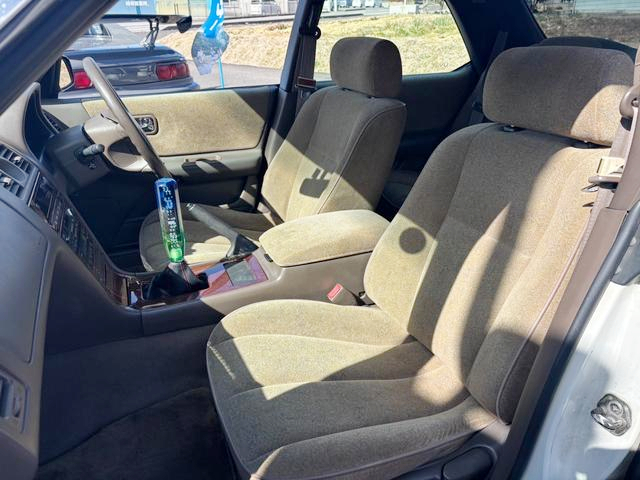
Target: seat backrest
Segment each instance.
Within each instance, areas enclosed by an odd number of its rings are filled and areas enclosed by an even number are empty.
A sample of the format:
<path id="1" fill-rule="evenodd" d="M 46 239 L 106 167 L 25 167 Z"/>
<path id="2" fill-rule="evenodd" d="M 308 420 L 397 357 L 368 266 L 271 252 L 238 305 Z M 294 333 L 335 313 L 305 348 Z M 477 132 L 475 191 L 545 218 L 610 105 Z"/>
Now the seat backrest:
<path id="1" fill-rule="evenodd" d="M 344 38 L 337 42 L 332 50 L 330 62 L 331 74 L 336 86 L 322 89 L 312 95 L 304 104 L 283 144 L 272 160 L 265 175 L 262 191 L 263 204 L 285 221 L 319 213 L 349 209 L 371 209 L 375 208 L 392 165 L 404 127 L 406 112 L 404 104 L 394 98 L 400 93 L 402 73 L 400 56 L 397 47 L 389 41 L 373 38 Z"/>
<path id="2" fill-rule="evenodd" d="M 464 382 L 471 395 L 506 422 L 510 422 L 530 367 L 571 272 L 595 194 L 583 190 L 588 184 L 588 177 L 596 172 L 599 159 L 607 153 L 620 121 L 618 106 L 632 78 L 633 64 L 625 53 L 580 47 L 543 47 L 514 48 L 499 55 L 488 73 L 483 102 L 486 115 L 496 123 L 480 124 L 458 131 L 445 140 L 432 155 L 407 200 L 373 252 L 365 274 L 366 290 L 371 299 L 435 354 Z"/>

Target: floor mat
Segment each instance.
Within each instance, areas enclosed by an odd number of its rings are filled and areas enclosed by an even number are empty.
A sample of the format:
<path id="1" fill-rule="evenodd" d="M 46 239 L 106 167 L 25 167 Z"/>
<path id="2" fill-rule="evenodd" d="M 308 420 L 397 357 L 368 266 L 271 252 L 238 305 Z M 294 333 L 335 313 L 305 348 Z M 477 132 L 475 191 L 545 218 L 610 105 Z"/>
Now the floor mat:
<path id="1" fill-rule="evenodd" d="M 208 389 L 200 387 L 134 413 L 104 428 L 80 445 L 41 467 L 36 478 L 42 480 L 108 479 L 113 480 L 190 479 L 194 480 L 233 479 L 232 468 L 226 449 L 224 436 Z"/>

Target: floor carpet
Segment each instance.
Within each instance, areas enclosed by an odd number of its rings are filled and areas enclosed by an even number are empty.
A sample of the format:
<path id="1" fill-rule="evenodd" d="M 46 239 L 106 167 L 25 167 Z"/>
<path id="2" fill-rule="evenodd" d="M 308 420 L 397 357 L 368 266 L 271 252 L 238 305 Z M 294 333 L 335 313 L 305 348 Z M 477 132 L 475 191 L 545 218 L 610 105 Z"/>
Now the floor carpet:
<path id="1" fill-rule="evenodd" d="M 188 480 L 233 479 L 231 463 L 226 449 L 224 436 L 208 388 L 198 388 L 138 411 L 107 426 L 78 446 L 39 468 L 37 480 L 63 480 L 88 479 L 131 480 L 182 479 Z"/>

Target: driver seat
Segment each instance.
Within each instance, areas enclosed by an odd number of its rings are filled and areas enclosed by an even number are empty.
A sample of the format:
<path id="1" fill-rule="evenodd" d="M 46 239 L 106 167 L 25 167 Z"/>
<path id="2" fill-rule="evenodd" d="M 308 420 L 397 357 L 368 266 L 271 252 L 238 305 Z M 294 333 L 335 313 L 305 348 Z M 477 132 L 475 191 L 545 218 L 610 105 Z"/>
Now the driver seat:
<path id="1" fill-rule="evenodd" d="M 267 168 L 262 188 L 262 202 L 257 212 L 252 213 L 202 205 L 206 209 L 252 240 L 257 241 L 261 234 L 279 223 L 321 213 L 349 209 L 375 209 L 393 162 L 405 124 L 406 106 L 396 98 L 401 90 L 402 71 L 400 54 L 396 46 L 388 40 L 354 37 L 341 39 L 332 49 L 330 61 L 331 75 L 337 86 L 322 89 L 312 94 L 302 107 L 289 133 Z M 194 219 L 185 209 L 183 213 L 186 241 L 186 262 L 191 263 L 218 261 L 224 257 L 229 247 L 229 241 Z M 139 239 L 142 262 L 147 270 L 160 271 L 168 262 L 162 243 L 157 209 L 147 216 L 141 229 Z"/>
<path id="2" fill-rule="evenodd" d="M 365 291 L 376 306 L 344 306 L 305 300 L 275 300 L 242 307 L 224 318 L 213 330 L 207 348 L 208 372 L 216 405 L 241 478 L 264 479 L 391 479 L 430 462 L 441 473 L 443 458 L 465 453 L 464 442 L 485 429 L 510 423 L 532 364 L 575 265 L 595 194 L 585 189 L 601 158 L 607 156 L 621 118 L 617 106 L 632 81 L 633 63 L 625 53 L 600 49 L 548 46 L 509 49 L 493 62 L 486 79 L 483 103 L 487 115 L 493 122 L 468 127 L 450 135 L 434 152 L 407 199 L 373 251 L 364 276 Z M 455 478 L 480 478 L 473 471 Z"/>

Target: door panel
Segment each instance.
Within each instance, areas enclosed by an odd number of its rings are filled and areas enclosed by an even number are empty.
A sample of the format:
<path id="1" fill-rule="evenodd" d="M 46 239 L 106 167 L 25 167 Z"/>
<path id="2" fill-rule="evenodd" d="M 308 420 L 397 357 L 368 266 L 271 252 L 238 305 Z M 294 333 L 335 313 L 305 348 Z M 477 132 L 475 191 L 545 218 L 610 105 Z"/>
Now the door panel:
<path id="1" fill-rule="evenodd" d="M 255 196 L 255 184 L 263 166 L 263 147 L 278 89 L 274 85 L 223 90 L 206 90 L 158 95 L 127 97 L 123 99 L 132 114 L 153 116 L 157 122 L 157 133 L 148 136 L 156 150 L 180 184 L 181 199 L 185 202 L 205 203 L 212 205 L 229 204 Z M 154 177 L 149 173 L 114 171 L 96 183 L 74 193 L 72 198 L 107 251 L 122 268 L 134 268 L 138 263 L 138 233 L 145 216 L 156 207 L 153 186 Z M 106 108 L 102 100 L 72 101 L 56 100 L 43 107 L 67 125 L 78 125 Z M 251 190 L 251 195 L 243 194 L 244 190 Z"/>
<path id="2" fill-rule="evenodd" d="M 211 90 L 173 94 L 126 97 L 124 101 L 132 115 L 153 115 L 157 121 L 158 133 L 148 137 L 160 156 L 167 156 L 249 149 L 259 146 L 270 110 L 271 98 L 270 92 L 274 92 L 276 87 L 258 87 L 233 90 Z M 93 116 L 106 108 L 103 100 L 90 100 L 82 103 L 89 116 Z"/>
<path id="3" fill-rule="evenodd" d="M 405 131 L 400 144 L 393 169 L 377 208 L 377 212 L 389 219 L 393 218 L 409 193 L 415 181 L 426 164 L 428 159 L 439 144 L 451 133 L 452 126 L 466 102 L 477 81 L 477 75 L 469 63 L 453 72 L 408 76 L 404 77 L 400 99 L 407 105 L 407 121 Z"/>
<path id="4" fill-rule="evenodd" d="M 184 183 L 201 183 L 228 179 L 255 175 L 259 173 L 263 156 L 263 150 L 261 145 L 255 148 L 250 149 L 199 154 L 179 155 L 166 157 L 162 157 L 163 162 L 174 177 L 181 178 Z"/>

